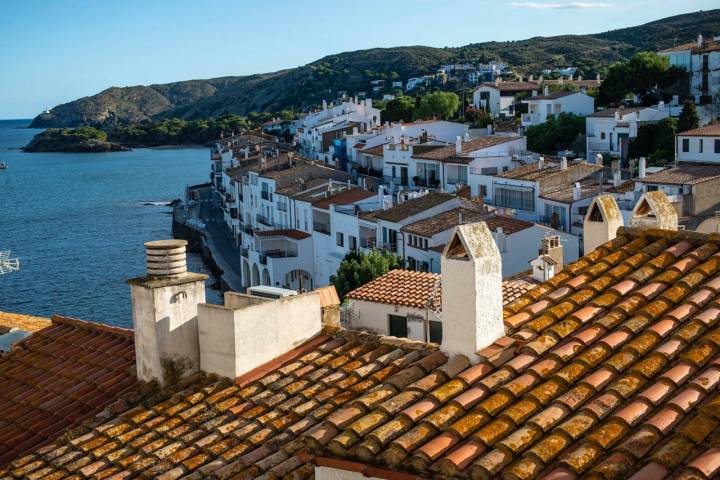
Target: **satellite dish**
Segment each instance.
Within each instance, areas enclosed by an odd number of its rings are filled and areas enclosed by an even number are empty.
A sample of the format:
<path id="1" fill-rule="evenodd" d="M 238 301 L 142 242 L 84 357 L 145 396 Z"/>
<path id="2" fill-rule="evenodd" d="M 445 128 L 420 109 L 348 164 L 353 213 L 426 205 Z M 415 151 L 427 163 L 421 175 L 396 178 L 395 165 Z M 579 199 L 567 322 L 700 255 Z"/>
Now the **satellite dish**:
<path id="1" fill-rule="evenodd" d="M 0 251 L 0 275 L 7 274 L 19 270 L 19 260 L 16 258 L 10 258 L 10 250 Z"/>

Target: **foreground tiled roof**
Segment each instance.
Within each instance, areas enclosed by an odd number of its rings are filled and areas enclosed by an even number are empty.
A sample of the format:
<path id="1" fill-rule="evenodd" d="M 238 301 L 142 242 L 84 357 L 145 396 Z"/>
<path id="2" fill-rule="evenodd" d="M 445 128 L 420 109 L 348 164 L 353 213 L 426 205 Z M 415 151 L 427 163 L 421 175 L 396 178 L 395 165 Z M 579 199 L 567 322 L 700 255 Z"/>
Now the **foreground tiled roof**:
<path id="1" fill-rule="evenodd" d="M 595 250 L 505 308 L 507 335 L 480 353 L 482 360 L 473 366 L 462 355 L 449 360 L 429 345 L 397 342 L 368 334 L 339 333 L 318 337 L 234 382 L 202 377 L 188 380 L 178 393 L 168 392 L 116 417 L 98 417 L 77 432 L 14 462 L 6 474 L 10 478 L 63 478 L 67 476 L 106 478 L 309 478 L 313 467 L 305 461 L 364 472 L 375 477 L 412 479 L 433 477 L 530 479 L 619 478 L 715 478 L 720 470 L 720 235 L 621 229 L 617 238 Z"/>
<path id="2" fill-rule="evenodd" d="M 177 389 L 168 389 L 147 399 L 142 405 L 113 417 L 103 416 L 85 424 L 82 429 L 14 462 L 0 478 L 95 478 L 156 478 L 160 479 L 245 478 L 310 478 L 314 468 L 294 455 L 303 447 L 297 439 L 302 433 L 320 425 L 328 417 L 336 420 L 344 405 L 373 405 L 392 384 L 403 385 L 410 378 L 427 375 L 445 362 L 446 357 L 430 345 L 399 341 L 381 342 L 378 336 L 337 333 L 334 337 L 318 336 L 270 363 L 230 382 L 197 375 L 182 382 Z"/>
<path id="3" fill-rule="evenodd" d="M 64 431 L 98 412 L 124 392 L 136 386 L 133 334 L 129 331 L 55 316 L 50 326 L 15 344 L 12 351 L 0 357 L 0 467 L 20 455 L 56 437 Z"/>
<path id="4" fill-rule="evenodd" d="M 480 353 L 489 360 L 470 367 L 459 359 L 399 390 L 388 392 L 372 406 L 355 404 L 325 421 L 323 427 L 308 434 L 307 442 L 320 453 L 355 461 L 380 464 L 426 476 L 440 473 L 449 477 L 494 478 L 575 478 L 592 474 L 600 478 L 628 478 L 641 470 L 646 478 L 661 478 L 667 473 L 693 472 L 700 478 L 711 478 L 720 468 L 717 448 L 720 444 L 720 302 L 717 295 L 720 290 L 720 237 L 653 231 L 643 233 L 622 229 L 619 237 L 567 267 L 550 281 L 540 284 L 505 309 L 508 335 Z"/>
<path id="5" fill-rule="evenodd" d="M 4 312 L 0 311 L 0 333 L 4 333 L 14 328 L 16 328 L 28 332 L 35 332 L 51 325 L 50 319 L 42 317 Z"/>
<path id="6" fill-rule="evenodd" d="M 692 185 L 702 183 L 720 177 L 720 165 L 699 165 L 683 164 L 648 175 L 639 181 L 645 183 L 676 184 L 674 185 Z"/>

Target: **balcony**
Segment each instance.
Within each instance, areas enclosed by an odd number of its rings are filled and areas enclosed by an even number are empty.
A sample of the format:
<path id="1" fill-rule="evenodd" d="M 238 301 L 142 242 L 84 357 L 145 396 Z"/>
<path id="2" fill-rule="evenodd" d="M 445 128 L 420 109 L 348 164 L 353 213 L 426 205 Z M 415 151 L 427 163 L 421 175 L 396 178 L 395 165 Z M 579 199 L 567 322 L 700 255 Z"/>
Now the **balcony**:
<path id="1" fill-rule="evenodd" d="M 362 238 L 362 236 L 359 240 L 360 246 L 361 248 L 366 249 L 374 249 L 376 245 L 376 238 Z"/>
<path id="2" fill-rule="evenodd" d="M 248 258 L 249 254 L 249 249 L 246 247 L 240 247 L 240 253 L 242 257 Z"/>
<path id="3" fill-rule="evenodd" d="M 314 227 L 314 231 L 328 235 L 330 235 L 331 232 L 329 223 L 314 221 L 313 225 Z"/>
<path id="4" fill-rule="evenodd" d="M 287 258 L 298 257 L 298 251 L 286 250 L 277 249 L 275 250 L 267 250 L 261 254 L 271 258 Z"/>
<path id="5" fill-rule="evenodd" d="M 263 215 L 259 214 L 256 214 L 256 221 L 260 224 L 267 226 L 272 227 L 273 225 L 272 221 L 267 217 Z"/>

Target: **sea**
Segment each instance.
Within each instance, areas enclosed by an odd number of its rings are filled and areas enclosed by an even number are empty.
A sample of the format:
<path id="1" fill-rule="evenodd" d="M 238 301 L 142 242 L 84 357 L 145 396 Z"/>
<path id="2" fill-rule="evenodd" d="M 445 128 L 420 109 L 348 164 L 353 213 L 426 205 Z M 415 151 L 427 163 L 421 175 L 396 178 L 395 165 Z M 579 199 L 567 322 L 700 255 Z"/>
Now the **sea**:
<path id="1" fill-rule="evenodd" d="M 0 252 L 10 250 L 10 257 L 19 259 L 20 269 L 0 276 L 0 311 L 45 316 L 56 314 L 128 328 L 132 327 L 130 289 L 125 280 L 144 275 L 145 259 L 143 242 L 171 238 L 171 210 L 166 203 L 182 197 L 186 186 L 207 182 L 209 178 L 209 150 L 204 148 L 137 149 L 126 152 L 91 153 L 26 153 L 21 150 L 40 130 L 26 128 L 31 120 L 0 120 L 0 163 L 5 162 L 9 168 L 0 171 Z M 208 303 L 221 303 L 222 296 L 211 276 L 206 285 Z M 188 258 L 189 270 L 201 273 L 210 273 L 198 255 L 191 254 Z"/>

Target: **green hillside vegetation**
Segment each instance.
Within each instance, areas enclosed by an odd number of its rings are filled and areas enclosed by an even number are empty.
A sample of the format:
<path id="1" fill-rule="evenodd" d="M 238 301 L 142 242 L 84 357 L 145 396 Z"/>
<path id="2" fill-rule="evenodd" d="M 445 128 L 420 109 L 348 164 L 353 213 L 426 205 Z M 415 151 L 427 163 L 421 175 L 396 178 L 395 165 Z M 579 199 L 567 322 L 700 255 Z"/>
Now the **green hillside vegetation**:
<path id="1" fill-rule="evenodd" d="M 645 25 L 590 35 L 566 35 L 551 37 L 538 37 L 519 41 L 477 43 L 457 48 L 438 48 L 419 46 L 371 49 L 332 55 L 303 66 L 266 74 L 187 81 L 158 85 L 109 88 L 99 94 L 54 107 L 50 112 L 39 115 L 33 122 L 32 127 L 113 126 L 125 123 L 174 118 L 189 120 L 216 118 L 226 114 L 248 116 L 253 112 L 270 112 L 284 109 L 303 110 L 319 105 L 322 99 L 334 99 L 338 91 L 344 91 L 351 95 L 371 90 L 370 82 L 374 79 L 405 80 L 410 77 L 434 72 L 440 64 L 464 60 L 481 61 L 496 60 L 506 62 L 519 74 L 539 74 L 542 69 L 571 65 L 578 67 L 587 78 L 605 72 L 613 63 L 626 60 L 639 51 L 654 51 L 694 39 L 700 33 L 707 35 L 720 33 L 720 10 L 711 10 L 662 19 Z"/>

